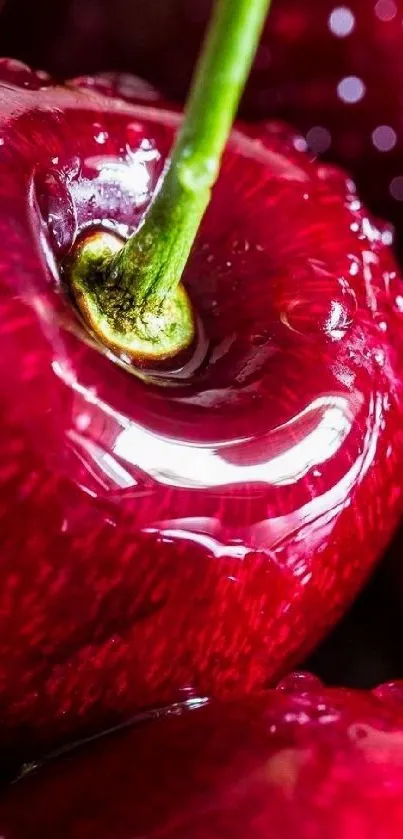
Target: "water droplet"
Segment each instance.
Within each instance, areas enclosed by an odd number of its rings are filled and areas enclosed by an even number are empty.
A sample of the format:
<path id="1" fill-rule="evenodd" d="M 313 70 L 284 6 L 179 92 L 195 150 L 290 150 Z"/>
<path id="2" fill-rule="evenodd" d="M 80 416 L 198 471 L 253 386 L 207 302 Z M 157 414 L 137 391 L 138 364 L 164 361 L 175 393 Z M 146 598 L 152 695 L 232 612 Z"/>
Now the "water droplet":
<path id="1" fill-rule="evenodd" d="M 403 681 L 399 681 L 391 682 L 380 685 L 373 689 L 372 693 L 384 704 L 391 707 L 396 706 L 400 713 L 402 713 L 403 705 Z"/>
<path id="2" fill-rule="evenodd" d="M 386 229 L 382 231 L 381 238 L 383 244 L 389 246 L 393 244 L 394 237 L 393 230 L 391 229 Z"/>
<path id="3" fill-rule="evenodd" d="M 49 77 L 44 78 L 43 75 L 39 74 L 32 70 L 29 66 L 18 60 L 17 59 L 0 59 L 0 78 L 3 83 L 10 86 L 23 88 L 31 90 L 37 90 L 49 86 Z"/>
<path id="4" fill-rule="evenodd" d="M 295 265 L 291 273 L 278 280 L 275 290 L 274 298 L 281 322 L 293 331 L 305 336 L 314 335 L 339 340 L 345 335 L 355 316 L 357 305 L 354 293 L 346 279 L 337 277 L 329 273 L 323 265 L 309 260 L 307 263 Z"/>
<path id="5" fill-rule="evenodd" d="M 295 672 L 288 675 L 281 680 L 277 687 L 277 690 L 284 691 L 307 691 L 322 689 L 322 683 L 319 678 L 310 673 L 304 672 Z"/>
<path id="6" fill-rule="evenodd" d="M 338 722 L 340 719 L 340 714 L 337 712 L 328 712 L 330 713 L 325 713 L 320 715 L 318 719 L 319 719 L 320 724 L 323 725 L 332 724 Z"/>
<path id="7" fill-rule="evenodd" d="M 270 335 L 268 331 L 266 332 L 262 332 L 256 333 L 251 335 L 250 339 L 253 346 L 258 347 L 264 346 L 270 339 Z"/>
<path id="8" fill-rule="evenodd" d="M 128 152 L 132 151 L 137 152 L 141 145 L 141 143 L 144 138 L 145 130 L 144 125 L 139 122 L 132 121 L 134 122 L 129 123 L 126 129 Z"/>
<path id="9" fill-rule="evenodd" d="M 285 723 L 302 725 L 306 724 L 310 722 L 311 718 L 306 712 L 297 710 L 285 713 L 283 719 Z"/>
<path id="10" fill-rule="evenodd" d="M 114 87 L 113 80 L 106 74 L 101 73 L 94 75 L 84 75 L 76 77 L 70 80 L 68 84 L 73 87 L 88 89 L 90 89 L 105 95 L 114 96 Z"/>
<path id="11" fill-rule="evenodd" d="M 62 173 L 56 169 L 37 173 L 35 180 L 35 189 L 38 207 L 48 230 L 49 238 L 52 246 L 58 256 L 68 251 L 74 239 L 76 231 L 76 216 L 71 194 L 66 179 Z"/>
<path id="12" fill-rule="evenodd" d="M 76 416 L 75 420 L 75 424 L 78 430 L 82 432 L 87 431 L 91 424 L 91 417 L 89 413 L 81 413 Z"/>
<path id="13" fill-rule="evenodd" d="M 94 141 L 101 145 L 104 145 L 108 138 L 108 132 L 104 131 L 101 125 L 101 124 L 96 122 L 93 126 L 94 132 Z"/>
<path id="14" fill-rule="evenodd" d="M 379 330 L 384 333 L 386 333 L 388 328 L 387 322 L 384 320 L 379 320 L 378 325 Z"/>
<path id="15" fill-rule="evenodd" d="M 360 200 L 356 198 L 352 198 L 354 199 L 350 201 L 349 205 L 350 209 L 352 212 L 356 212 L 360 211 L 362 205 L 361 204 Z"/>
<path id="16" fill-rule="evenodd" d="M 237 239 L 233 241 L 231 247 L 233 254 L 238 254 L 247 253 L 250 248 L 250 243 L 245 239 Z"/>
<path id="17" fill-rule="evenodd" d="M 152 85 L 140 78 L 130 73 L 117 73 L 115 74 L 109 74 L 114 76 L 114 80 L 116 84 L 116 93 L 123 98 L 133 101 L 146 102 L 154 102 L 160 99 L 160 93 Z"/>
<path id="18" fill-rule="evenodd" d="M 354 256 L 351 258 L 351 262 L 349 272 L 352 277 L 357 276 L 360 270 L 361 264 L 359 260 Z"/>
<path id="19" fill-rule="evenodd" d="M 148 83 L 133 74 L 127 73 L 121 73 L 111 71 L 88 76 L 86 75 L 74 78 L 69 84 L 81 88 L 89 88 L 105 95 L 127 99 L 133 102 L 154 102 L 161 98 L 159 92 Z"/>
<path id="20" fill-rule="evenodd" d="M 99 144 L 105 144 L 108 138 L 108 133 L 105 131 L 99 131 L 99 133 L 95 135 L 94 140 Z"/>
<path id="21" fill-rule="evenodd" d="M 374 360 L 377 364 L 381 369 L 384 365 L 385 361 L 385 354 L 384 350 L 380 348 L 376 348 L 373 353 Z"/>
<path id="22" fill-rule="evenodd" d="M 154 150 L 155 146 L 155 145 L 154 141 L 150 138 L 148 137 L 144 137 L 141 142 L 141 149 L 147 151 Z"/>

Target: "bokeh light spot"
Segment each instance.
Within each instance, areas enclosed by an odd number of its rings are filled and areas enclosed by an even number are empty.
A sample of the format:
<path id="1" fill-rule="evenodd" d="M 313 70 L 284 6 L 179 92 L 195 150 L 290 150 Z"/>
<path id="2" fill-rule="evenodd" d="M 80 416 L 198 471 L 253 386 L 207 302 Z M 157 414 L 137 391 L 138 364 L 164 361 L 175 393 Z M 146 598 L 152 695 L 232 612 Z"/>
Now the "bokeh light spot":
<path id="1" fill-rule="evenodd" d="M 365 94 L 366 88 L 362 80 L 356 76 L 347 76 L 340 81 L 337 87 L 337 92 L 340 99 L 345 102 L 351 104 L 359 102 Z"/>
<path id="2" fill-rule="evenodd" d="M 306 138 L 308 145 L 313 152 L 319 154 L 324 152 L 331 146 L 331 134 L 325 127 L 319 126 L 313 126 L 307 133 Z"/>
<path id="3" fill-rule="evenodd" d="M 385 125 L 379 125 L 372 133 L 372 140 L 373 144 L 378 151 L 385 152 L 390 151 L 396 145 L 397 139 L 396 133 L 392 127 Z"/>
<path id="4" fill-rule="evenodd" d="M 381 21 L 386 22 L 393 20 L 397 13 L 397 8 L 396 3 L 392 0 L 378 0 L 375 5 L 375 14 Z"/>
<path id="5" fill-rule="evenodd" d="M 342 38 L 348 36 L 353 31 L 355 24 L 355 18 L 353 13 L 347 6 L 339 6 L 334 9 L 329 16 L 328 25 L 331 32 L 337 37 Z"/>
<path id="6" fill-rule="evenodd" d="M 389 187 L 389 191 L 391 195 L 395 200 L 399 201 L 403 201 L 403 176 L 397 176 L 392 179 Z"/>

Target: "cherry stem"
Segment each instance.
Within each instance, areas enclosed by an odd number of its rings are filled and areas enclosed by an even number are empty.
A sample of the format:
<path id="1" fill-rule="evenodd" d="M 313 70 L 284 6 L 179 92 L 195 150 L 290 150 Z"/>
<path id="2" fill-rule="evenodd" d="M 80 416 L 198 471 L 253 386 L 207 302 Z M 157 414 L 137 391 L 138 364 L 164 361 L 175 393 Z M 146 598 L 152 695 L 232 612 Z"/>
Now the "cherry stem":
<path id="1" fill-rule="evenodd" d="M 122 336 L 126 329 L 127 313 L 131 308 L 131 330 L 142 331 L 141 340 L 151 341 L 154 349 L 151 355 L 157 357 L 159 337 L 163 335 L 161 355 L 172 355 L 191 342 L 195 321 L 189 315 L 186 293 L 179 284 L 195 238 L 211 196 L 212 188 L 218 176 L 222 156 L 251 66 L 271 0 L 217 0 L 192 85 L 183 121 L 152 202 L 140 227 L 121 248 L 109 250 L 98 245 L 96 259 L 100 260 L 105 281 L 103 292 L 97 299 L 83 278 L 85 272 L 94 268 L 94 255 L 81 253 L 82 260 L 77 275 L 76 297 L 92 293 L 92 310 L 91 325 L 102 339 L 97 323 L 109 318 L 107 344 L 119 346 L 119 340 L 109 336 L 117 330 Z M 119 318 L 115 318 L 114 307 L 119 309 Z M 80 308 L 88 314 L 88 308 L 79 303 Z M 124 340 L 126 351 L 130 342 Z M 126 316 L 122 321 L 122 308 Z"/>
<path id="2" fill-rule="evenodd" d="M 160 186 L 141 226 L 115 258 L 114 267 L 122 275 L 129 275 L 138 302 L 145 302 L 149 296 L 155 301 L 166 296 L 179 283 L 197 232 L 211 196 L 211 190 L 218 176 L 222 155 L 250 69 L 268 9 L 270 0 L 218 0 L 215 8 L 195 75 L 183 122 L 164 172 Z"/>

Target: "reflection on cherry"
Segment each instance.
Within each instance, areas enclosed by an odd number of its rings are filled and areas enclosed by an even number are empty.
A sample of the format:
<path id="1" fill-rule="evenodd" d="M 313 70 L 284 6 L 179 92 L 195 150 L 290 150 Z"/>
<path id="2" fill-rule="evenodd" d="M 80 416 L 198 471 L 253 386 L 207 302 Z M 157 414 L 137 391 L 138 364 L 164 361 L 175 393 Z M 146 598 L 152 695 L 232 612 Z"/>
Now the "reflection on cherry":
<path id="1" fill-rule="evenodd" d="M 84 328 L 70 300 L 64 269 L 79 233 L 90 227 L 110 229 L 124 238 L 137 225 L 151 197 L 181 115 L 150 103 L 150 89 L 133 83 L 134 106 L 116 76 L 60 88 L 18 64 L 1 63 L 0 227 L 6 247 L 0 254 L 1 411 L 0 506 L 2 535 L 0 613 L 1 744 L 28 753 L 126 718 L 141 708 L 212 695 L 224 696 L 265 685 L 311 648 L 352 598 L 390 536 L 401 511 L 402 403 L 402 287 L 388 244 L 389 230 L 375 225 L 361 203 L 350 180 L 338 170 L 314 162 L 302 151 L 301 137 L 276 122 L 234 131 L 218 184 L 183 278 L 199 320 L 198 340 L 182 365 L 140 372 L 102 348 Z"/>

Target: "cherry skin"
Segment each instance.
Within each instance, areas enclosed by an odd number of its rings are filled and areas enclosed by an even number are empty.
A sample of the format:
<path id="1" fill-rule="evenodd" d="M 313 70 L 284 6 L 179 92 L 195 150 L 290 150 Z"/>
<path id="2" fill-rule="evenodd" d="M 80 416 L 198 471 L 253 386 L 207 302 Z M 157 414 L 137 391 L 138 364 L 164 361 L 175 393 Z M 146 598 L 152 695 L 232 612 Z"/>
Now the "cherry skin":
<path id="1" fill-rule="evenodd" d="M 339 171 L 316 163 L 301 151 L 301 138 L 277 123 L 234 130 L 218 184 L 183 278 L 200 324 L 193 351 L 174 368 L 138 372 L 95 343 L 81 323 L 65 288 L 69 258 L 82 232 L 105 227 L 124 237 L 136 227 L 149 201 L 181 115 L 150 101 L 151 91 L 133 80 L 106 77 L 60 87 L 16 62 L 1 63 L 0 164 L 0 285 L 1 526 L 0 653 L 1 746 L 27 754 L 125 719 L 139 709 L 201 696 L 225 696 L 262 687 L 310 650 L 352 598 L 386 544 L 402 510 L 402 284 L 388 246 L 389 230 L 376 226 L 362 206 L 351 182 Z"/>
<path id="2" fill-rule="evenodd" d="M 49 764 L 4 792 L 0 801 L 0 830 L 4 839 L 40 839 L 51 837 L 75 839 L 156 839 L 161 836 L 171 839 L 218 839 L 222 837 L 261 839 L 377 839 L 401 839 L 403 824 L 403 684 L 383 685 L 370 693 L 326 688 L 309 674 L 293 674 L 277 689 L 236 701 L 216 702 L 183 713 L 169 714 L 107 738 Z"/>

